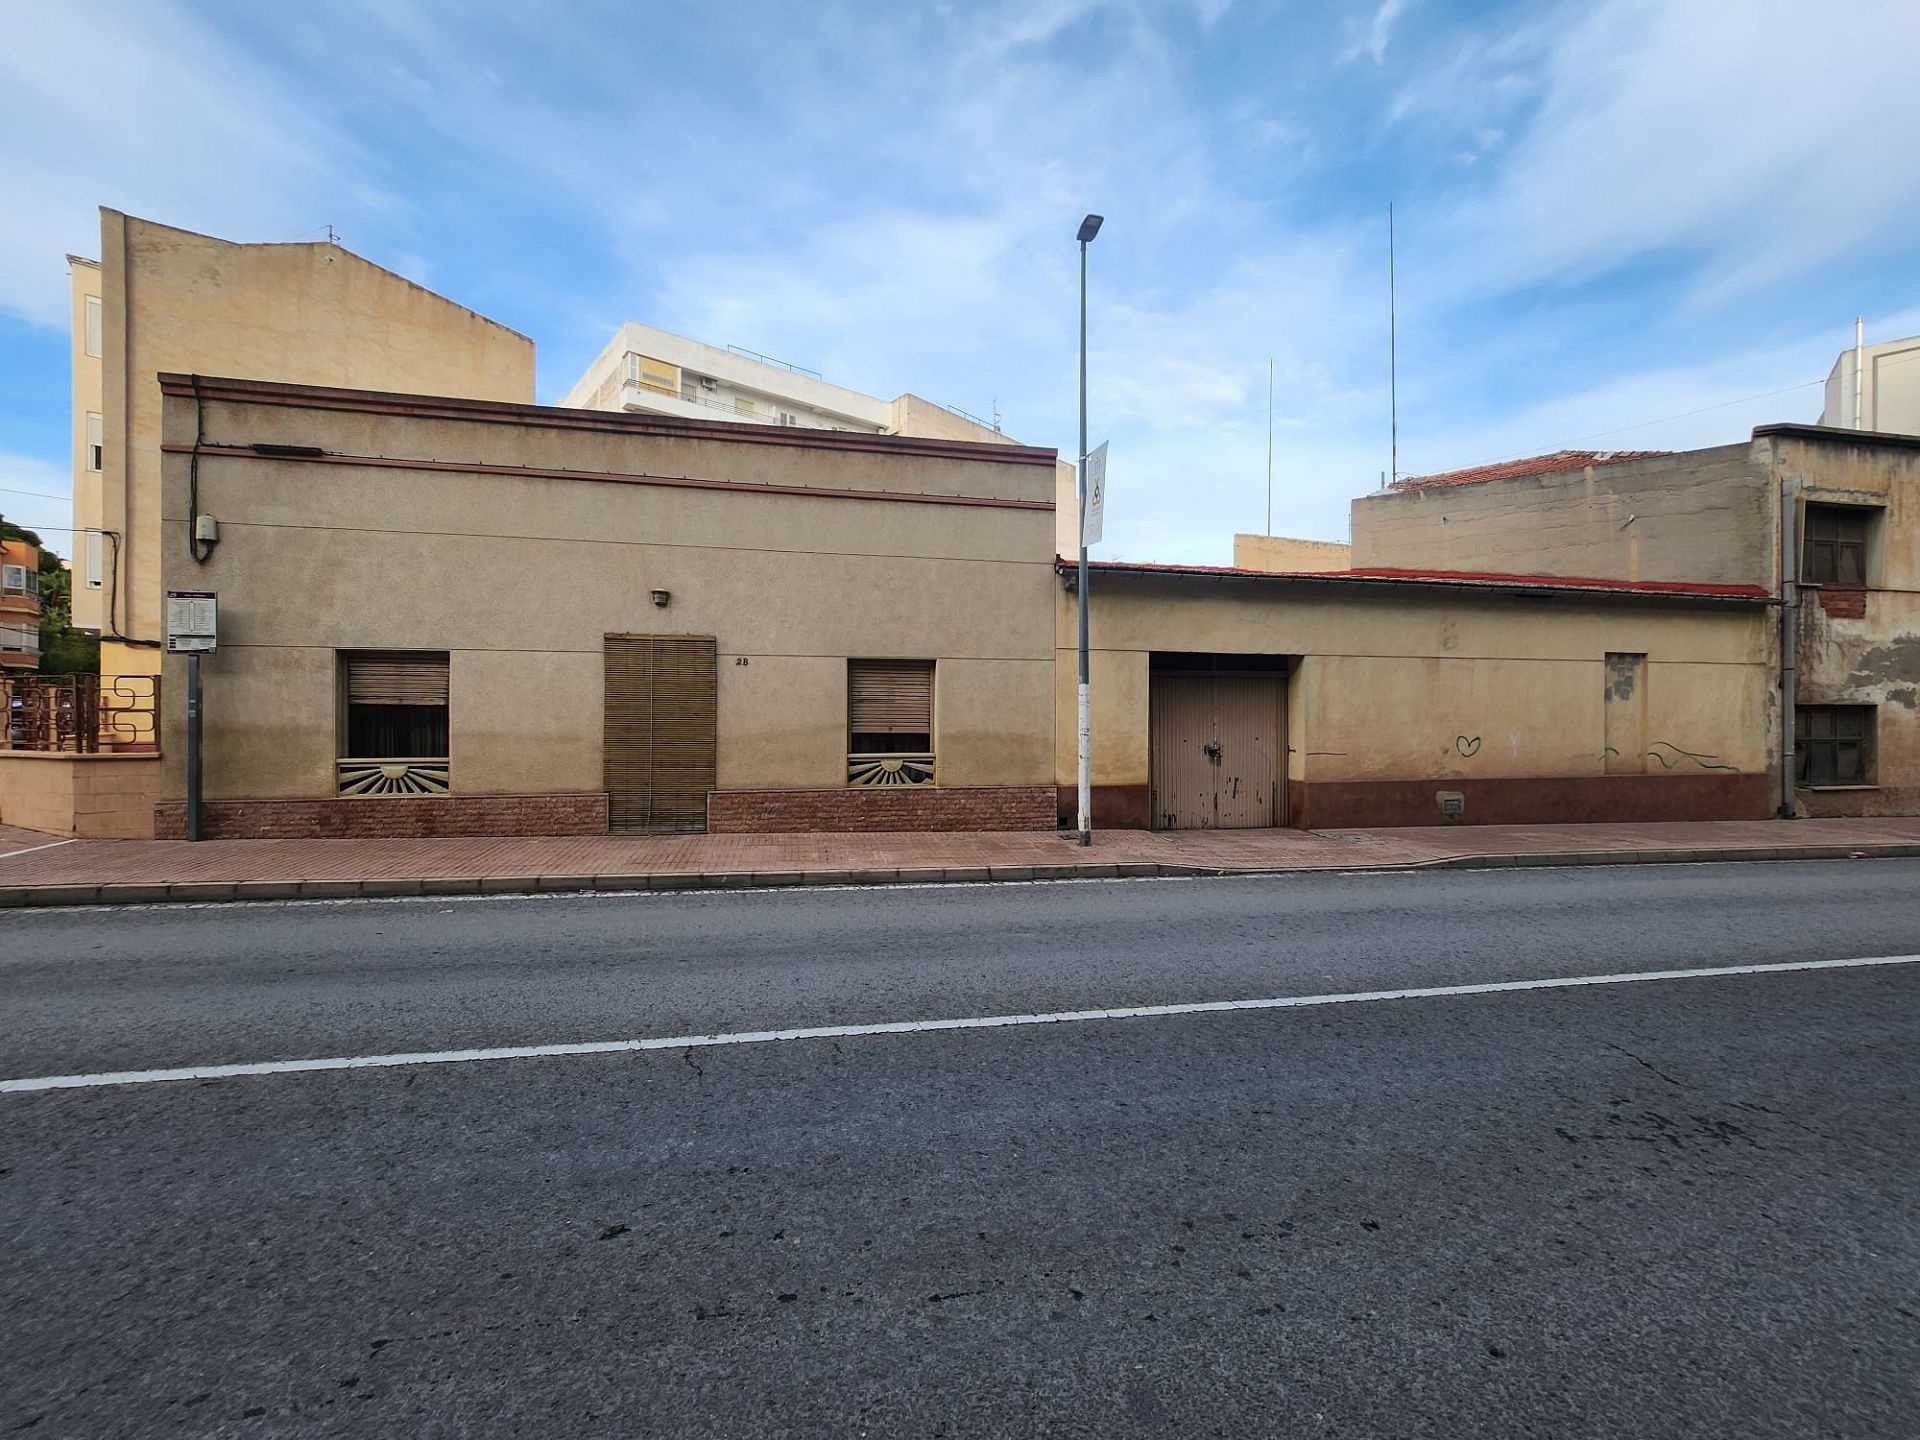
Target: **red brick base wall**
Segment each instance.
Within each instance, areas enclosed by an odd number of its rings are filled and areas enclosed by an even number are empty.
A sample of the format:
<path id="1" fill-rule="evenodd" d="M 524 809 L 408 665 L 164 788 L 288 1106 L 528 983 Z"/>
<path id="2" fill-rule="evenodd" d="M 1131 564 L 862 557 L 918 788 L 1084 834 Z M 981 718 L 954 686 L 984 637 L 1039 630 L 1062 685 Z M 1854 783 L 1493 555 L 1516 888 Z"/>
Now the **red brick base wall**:
<path id="1" fill-rule="evenodd" d="M 1464 824 L 1603 823 L 1766 819 L 1777 813 L 1778 784 L 1766 773 L 1714 773 L 1362 782 L 1290 783 L 1290 824 L 1302 828 L 1327 829 Z M 1461 795 L 1464 809 L 1457 821 L 1450 822 L 1438 804 L 1441 791 Z"/>
<path id="2" fill-rule="evenodd" d="M 442 836 L 554 836 L 599 835 L 608 833 L 608 800 L 604 792 L 516 796 L 459 796 L 299 799 L 223 800 L 206 802 L 202 809 L 202 836 L 209 839 L 350 838 L 420 838 Z M 185 802 L 167 801 L 155 805 L 155 838 L 185 838 Z"/>
<path id="3" fill-rule="evenodd" d="M 795 832 L 919 832 L 1053 830 L 1055 823 L 1055 794 L 1053 786 L 940 788 L 929 786 L 893 786 L 814 790 L 766 791 L 715 791 L 708 796 L 708 831 L 714 833 Z"/>

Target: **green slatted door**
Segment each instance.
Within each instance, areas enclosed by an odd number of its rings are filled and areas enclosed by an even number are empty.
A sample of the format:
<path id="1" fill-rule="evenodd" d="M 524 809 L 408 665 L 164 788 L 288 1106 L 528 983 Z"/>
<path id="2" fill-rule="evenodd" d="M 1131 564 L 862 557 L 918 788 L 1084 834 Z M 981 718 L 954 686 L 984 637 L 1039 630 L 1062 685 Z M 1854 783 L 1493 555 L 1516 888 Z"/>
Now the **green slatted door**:
<path id="1" fill-rule="evenodd" d="M 608 635 L 604 639 L 605 684 L 604 777 L 610 801 L 610 828 L 616 832 L 684 832 L 705 830 L 707 794 L 714 787 L 716 771 L 716 642 L 713 637 Z"/>

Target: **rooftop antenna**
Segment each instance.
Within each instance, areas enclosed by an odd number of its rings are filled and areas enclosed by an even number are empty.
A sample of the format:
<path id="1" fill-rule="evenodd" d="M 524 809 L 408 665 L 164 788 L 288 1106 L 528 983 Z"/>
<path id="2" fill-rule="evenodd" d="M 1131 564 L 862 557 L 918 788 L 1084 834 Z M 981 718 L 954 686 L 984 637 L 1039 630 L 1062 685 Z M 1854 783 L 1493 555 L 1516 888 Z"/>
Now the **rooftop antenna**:
<path id="1" fill-rule="evenodd" d="M 1397 460 L 1397 317 L 1393 205 L 1390 201 L 1388 214 L 1389 226 L 1390 395 L 1390 461 L 1392 482 L 1397 484 L 1398 475 Z"/>
<path id="2" fill-rule="evenodd" d="M 330 223 L 326 225 L 327 239 L 330 244 L 338 244 L 338 238 L 333 226 Z"/>
<path id="3" fill-rule="evenodd" d="M 997 395 L 992 397 L 991 404 L 992 429 L 997 433 L 1001 433 L 1001 413 L 998 406 Z"/>
<path id="4" fill-rule="evenodd" d="M 1274 362 L 1271 356 L 1269 362 L 1269 392 L 1267 443 L 1266 533 L 1270 538 L 1272 534 L 1272 480 L 1273 434 L 1274 372 Z"/>

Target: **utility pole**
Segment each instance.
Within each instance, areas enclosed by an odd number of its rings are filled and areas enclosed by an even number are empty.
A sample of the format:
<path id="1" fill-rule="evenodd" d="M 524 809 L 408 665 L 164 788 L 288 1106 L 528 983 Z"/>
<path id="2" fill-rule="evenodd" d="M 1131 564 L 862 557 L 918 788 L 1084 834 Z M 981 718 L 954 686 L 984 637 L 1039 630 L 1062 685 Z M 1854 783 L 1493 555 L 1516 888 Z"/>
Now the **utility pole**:
<path id="1" fill-rule="evenodd" d="M 1077 590 L 1078 610 L 1077 771 L 1078 801 L 1078 842 L 1082 847 L 1091 845 L 1090 726 L 1087 509 L 1087 464 L 1088 458 L 1087 401 L 1087 248 L 1103 224 L 1103 216 L 1087 214 L 1077 233 L 1080 252 L 1079 448 L 1077 469 L 1078 553 Z"/>

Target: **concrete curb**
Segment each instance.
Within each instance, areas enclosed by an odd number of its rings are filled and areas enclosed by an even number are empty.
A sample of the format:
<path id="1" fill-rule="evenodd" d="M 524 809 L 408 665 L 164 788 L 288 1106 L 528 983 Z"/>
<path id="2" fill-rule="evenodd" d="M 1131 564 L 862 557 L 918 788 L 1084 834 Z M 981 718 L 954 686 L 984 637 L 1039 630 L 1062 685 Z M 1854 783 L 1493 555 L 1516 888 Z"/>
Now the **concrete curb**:
<path id="1" fill-rule="evenodd" d="M 1877 844 L 1553 852 L 1446 856 L 1422 861 L 1357 861 L 1335 865 L 1227 868 L 1144 862 L 821 871 L 709 872 L 504 877 L 380 878 L 341 880 L 72 884 L 0 888 L 0 908 L 54 908 L 86 906 L 288 901 L 296 899 L 336 899 L 652 891 L 684 891 L 899 884 L 976 884 L 1042 880 L 1217 877 L 1434 870 L 1484 870 L 1547 866 L 1798 861 L 1920 857 L 1920 843 Z"/>

